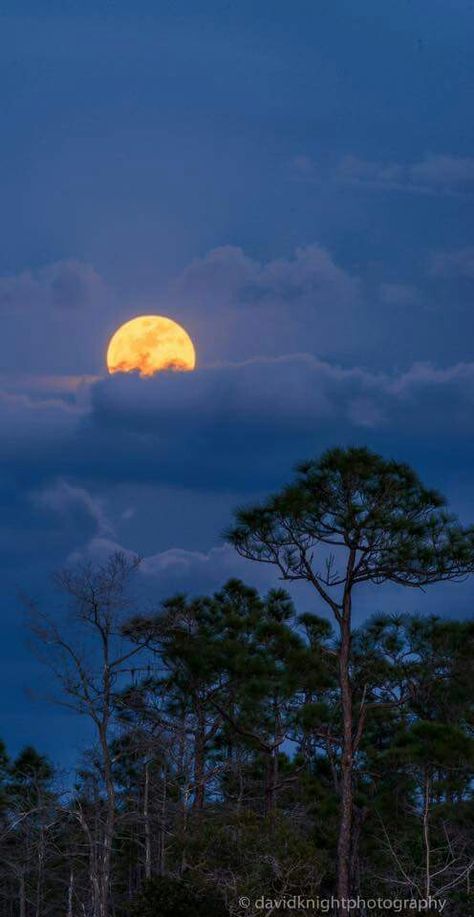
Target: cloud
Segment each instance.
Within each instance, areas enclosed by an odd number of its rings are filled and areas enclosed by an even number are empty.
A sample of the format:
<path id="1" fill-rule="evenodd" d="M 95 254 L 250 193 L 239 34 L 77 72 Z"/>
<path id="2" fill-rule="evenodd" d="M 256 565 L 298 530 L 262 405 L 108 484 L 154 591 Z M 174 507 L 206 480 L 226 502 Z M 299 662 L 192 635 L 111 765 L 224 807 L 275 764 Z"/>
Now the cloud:
<path id="1" fill-rule="evenodd" d="M 455 436 L 464 444 L 474 433 L 474 363 L 459 363 L 445 368 L 418 362 L 402 373 L 375 372 L 359 367 L 348 367 L 304 354 L 275 357 L 262 357 L 236 363 L 223 363 L 197 369 L 194 373 L 162 373 L 145 381 L 134 374 L 117 374 L 89 384 L 87 397 L 72 403 L 60 399 L 36 402 L 28 394 L 0 395 L 0 413 L 9 396 L 15 400 L 10 413 L 4 409 L 4 434 L 0 454 L 6 468 L 14 461 L 17 471 L 36 479 L 67 477 L 68 481 L 87 478 L 96 482 L 142 481 L 214 490 L 254 491 L 277 483 L 296 460 L 336 443 L 369 441 L 375 448 L 392 443 L 396 453 L 401 447 L 429 441 L 443 443 Z M 57 505 L 79 497 L 63 490 L 54 492 Z"/>
<path id="2" fill-rule="evenodd" d="M 303 178 L 314 178 L 317 173 L 317 165 L 316 161 L 306 154 L 299 154 L 294 157 L 291 164 L 295 174 Z"/>
<path id="3" fill-rule="evenodd" d="M 17 275 L 0 277 L 0 310 L 7 312 L 28 309 L 77 309 L 87 307 L 103 299 L 106 290 L 104 282 L 92 266 L 76 259 L 65 259 L 40 268 L 36 271 L 26 270 Z"/>
<path id="4" fill-rule="evenodd" d="M 7 373 L 0 375 L 0 422 L 2 430 L 0 441 L 0 460 L 6 469 L 9 463 L 15 464 L 19 462 L 34 468 L 56 456 L 60 459 L 61 455 L 65 455 L 77 431 L 80 419 L 89 412 L 90 386 L 98 378 L 93 376 L 51 376 L 31 374 L 18 374 L 13 376 Z"/>
<path id="5" fill-rule="evenodd" d="M 266 259 L 251 257 L 239 246 L 221 246 L 192 261 L 161 295 L 160 311 L 175 318 L 187 328 L 196 344 L 198 362 L 202 365 L 218 359 L 240 361 L 253 357 L 312 350 L 322 357 L 343 358 L 357 350 L 367 353 L 386 333 L 386 325 L 380 305 L 414 304 L 417 292 L 407 284 L 383 284 L 377 300 L 354 270 L 342 265 L 326 247 L 315 243 L 297 248 L 290 256 Z M 13 375 L 19 366 L 52 378 L 54 371 L 64 378 L 72 367 L 74 374 L 90 376 L 102 370 L 106 340 L 130 313 L 90 266 L 70 260 L 43 267 L 35 272 L 27 270 L 13 278 L 0 278 L 0 304 L 6 310 L 2 346 L 2 365 Z M 18 334 L 17 309 L 28 309 L 29 335 Z"/>
<path id="6" fill-rule="evenodd" d="M 404 183 L 405 178 L 403 166 L 395 162 L 384 163 L 365 160 L 353 155 L 346 155 L 339 162 L 336 167 L 336 177 L 344 181 L 348 181 L 358 183 L 366 183 L 391 187 L 398 187 Z"/>
<path id="7" fill-rule="evenodd" d="M 251 257 L 239 246 L 221 246 L 192 261 L 159 297 L 159 310 L 183 323 L 196 343 L 199 362 L 232 357 L 236 360 L 261 354 L 271 355 L 308 348 L 308 338 L 312 338 L 319 353 L 334 352 L 336 340 L 339 352 L 345 352 L 362 338 L 360 278 L 339 264 L 329 251 L 318 243 L 298 248 L 290 257 L 261 260 Z M 130 309 L 91 266 L 72 258 L 0 279 L 0 310 L 4 317 L 1 353 L 2 367 L 12 375 L 20 367 L 46 375 L 56 372 L 64 376 L 69 372 L 90 375 L 101 371 L 106 342 L 123 320 L 130 318 Z M 18 312 L 28 312 L 28 334 L 18 333 Z M 154 295 L 153 306 L 136 303 L 133 310 L 151 311 L 157 308 Z"/>
<path id="8" fill-rule="evenodd" d="M 459 363 L 443 369 L 428 363 L 416 363 L 403 373 L 374 372 L 358 367 L 347 367 L 321 360 L 308 353 L 269 358 L 257 358 L 237 363 L 225 363 L 198 369 L 193 374 L 163 373 L 144 381 L 136 375 L 117 374 L 97 382 L 91 389 L 92 412 L 89 420 L 97 427 L 150 433 L 160 443 L 164 440 L 163 431 L 170 425 L 178 435 L 191 429 L 193 435 L 209 425 L 217 425 L 222 429 L 254 429 L 256 437 L 264 429 L 270 432 L 283 428 L 289 432 L 307 428 L 308 424 L 320 420 L 340 421 L 348 418 L 348 407 L 355 397 L 373 398 L 387 416 L 392 415 L 409 399 L 413 402 L 430 391 L 445 392 L 470 401 L 474 393 L 474 363 Z"/>
<path id="9" fill-rule="evenodd" d="M 451 155 L 440 155 L 428 154 L 422 161 L 413 164 L 408 168 L 409 180 L 415 185 L 432 189 L 447 190 L 474 190 L 474 157 L 462 157 Z"/>
<path id="10" fill-rule="evenodd" d="M 306 302 L 309 296 L 316 303 L 332 304 L 336 301 L 353 301 L 358 291 L 358 280 L 336 264 L 329 252 L 318 243 L 297 248 L 293 257 L 260 262 L 247 256 L 241 248 L 236 246 L 225 246 L 211 250 L 205 257 L 193 260 L 174 285 L 177 294 L 194 297 L 200 296 L 219 305 L 230 303 L 253 306 L 271 301 L 272 305 L 283 302 Z"/>
<path id="11" fill-rule="evenodd" d="M 351 154 L 345 155 L 330 168 L 319 167 L 311 157 L 299 155 L 292 160 L 292 172 L 294 177 L 302 181 L 320 181 L 329 178 L 335 181 L 378 190 L 410 192 L 420 194 L 443 194 L 454 195 L 474 192 L 474 157 L 461 157 L 450 154 L 440 154 L 428 153 L 421 160 L 410 162 L 370 160 Z"/>
<path id="12" fill-rule="evenodd" d="M 327 608 L 319 599 L 308 583 L 289 583 L 281 580 L 277 571 L 272 565 L 252 562 L 240 557 L 230 545 L 222 541 L 205 551 L 196 551 L 175 547 L 159 552 L 144 555 L 141 559 L 138 580 L 135 584 L 135 593 L 139 606 L 155 611 L 159 601 L 177 593 L 183 593 L 194 596 L 208 594 L 220 588 L 229 578 L 238 578 L 262 592 L 275 587 L 283 587 L 289 591 L 300 611 L 311 610 L 325 616 L 330 614 Z M 394 584 L 384 587 L 384 607 L 386 611 L 396 614 L 402 607 L 415 613 L 423 612 L 448 614 L 453 598 L 448 584 L 441 584 L 422 594 Z M 71 552 L 66 561 L 68 566 L 88 561 L 99 563 L 103 562 L 117 550 L 134 559 L 137 553 L 111 539 L 94 537 L 81 547 Z M 372 612 L 378 594 L 373 584 L 364 584 L 358 591 L 355 613 L 359 622 Z M 472 602 L 471 590 L 467 584 L 458 587 L 454 614 L 470 614 Z"/>
<path id="13" fill-rule="evenodd" d="M 39 397 L 35 392 L 2 390 L 0 392 L 0 422 L 2 429 L 2 436 L 0 442 L 0 460 L 16 460 L 20 457 L 32 463 L 32 454 L 38 462 L 44 455 L 61 449 L 77 428 L 78 417 L 82 411 L 77 405 L 59 397 Z M 30 383 L 35 384 L 33 378 Z"/>
<path id="14" fill-rule="evenodd" d="M 474 396 L 474 363 L 461 362 L 443 369 L 437 367 L 427 362 L 420 362 L 412 365 L 409 370 L 392 378 L 387 390 L 396 397 L 416 399 L 424 391 L 432 390 L 440 393 L 444 390 L 445 394 L 456 392 L 463 395 L 470 404 Z"/>
<path id="15" fill-rule="evenodd" d="M 249 256 L 239 246 L 224 246 L 212 250 L 203 257 L 194 259 L 172 285 L 169 292 L 169 302 L 175 303 L 196 341 L 199 360 L 222 358 L 242 359 L 249 356 L 269 355 L 306 349 L 310 339 L 319 353 L 334 352 L 335 348 L 345 352 L 362 339 L 361 282 L 356 275 L 339 264 L 327 249 L 317 243 L 295 249 L 293 256 L 259 261 Z"/>
<path id="16" fill-rule="evenodd" d="M 247 285 L 256 281 L 261 267 L 258 262 L 248 257 L 239 246 L 227 245 L 214 248 L 203 257 L 193 259 L 173 284 L 173 288 L 179 297 L 190 298 L 200 297 L 204 302 L 219 305 L 224 305 L 236 300 Z"/>
<path id="17" fill-rule="evenodd" d="M 100 376 L 94 375 L 73 375 L 25 373 L 18 372 L 14 374 L 8 373 L 0 373 L 0 392 L 21 396 L 27 399 L 33 404 L 46 404 L 51 401 L 71 406 L 85 402 L 90 385 L 99 380 Z"/>
<path id="18" fill-rule="evenodd" d="M 34 494 L 32 498 L 36 506 L 56 514 L 64 523 L 68 522 L 80 530 L 82 520 L 86 519 L 94 528 L 95 537 L 109 537 L 114 534 L 114 528 L 105 511 L 103 501 L 92 496 L 86 488 L 75 485 L 63 480 L 58 480 L 53 484 Z"/>
<path id="19" fill-rule="evenodd" d="M 329 252 L 317 243 L 303 248 L 297 248 L 294 259 L 281 259 L 268 262 L 262 266 L 254 287 L 257 299 L 261 299 L 277 297 L 279 299 L 317 297 L 325 302 L 354 301 L 358 291 L 358 280 L 336 264 Z"/>
<path id="20" fill-rule="evenodd" d="M 67 259 L 32 270 L 28 269 L 16 275 L 0 277 L 0 313 L 2 317 L 2 335 L 0 353 L 2 372 L 16 375 L 18 371 L 40 373 L 44 376 L 97 373 L 103 365 L 105 343 L 120 321 L 121 308 L 117 297 L 91 265 L 75 259 Z"/>
<path id="21" fill-rule="evenodd" d="M 347 394 L 368 387 L 375 390 L 379 387 L 379 377 L 358 368 L 348 369 L 322 361 L 308 354 L 297 354 L 288 356 L 256 358 L 237 363 L 223 363 L 200 368 L 191 374 L 163 373 L 143 382 L 137 375 L 118 374 L 102 380 L 92 387 L 92 422 L 103 429 L 127 426 L 128 431 L 152 433 L 159 444 L 162 440 L 164 428 L 172 428 L 177 436 L 190 432 L 194 435 L 209 425 L 219 425 L 221 429 L 254 431 L 256 437 L 265 430 L 295 429 L 319 418 L 333 417 L 336 406 L 334 395 L 336 391 Z"/>
<path id="22" fill-rule="evenodd" d="M 93 386 L 91 415 L 84 419 L 86 441 L 95 441 L 101 453 L 108 456 L 109 474 L 123 474 L 128 462 L 137 474 L 187 486 L 258 488 L 279 479 L 293 462 L 307 454 L 314 454 L 334 442 L 372 441 L 375 447 L 383 439 L 397 446 L 457 435 L 464 440 L 473 433 L 474 363 L 458 364 L 445 369 L 418 362 L 405 372 L 391 374 L 341 366 L 304 355 L 262 359 L 198 369 L 194 374 L 165 374 L 144 382 L 138 378 L 114 376 Z"/>
<path id="23" fill-rule="evenodd" d="M 34 512 L 27 516 L 20 506 L 24 527 L 15 537 L 15 562 L 21 570 L 23 546 L 29 558 L 36 558 L 40 536 L 42 565 L 49 568 L 88 557 L 101 559 L 114 550 L 143 551 L 143 585 L 163 595 L 178 589 L 194 592 L 214 589 L 229 576 L 258 577 L 260 568 L 241 565 L 229 548 L 215 542 L 236 504 L 256 499 L 287 481 L 294 463 L 334 445 L 367 444 L 381 453 L 410 461 L 432 480 L 432 468 L 441 463 L 444 478 L 451 467 L 473 463 L 474 363 L 459 363 L 445 368 L 418 362 L 402 373 L 372 372 L 360 367 L 347 367 L 302 354 L 203 367 L 190 374 L 166 373 L 144 380 L 134 375 L 117 375 L 88 383 L 89 395 L 73 410 L 57 398 L 38 408 L 25 393 L 16 394 L 15 421 L 29 431 L 24 442 L 3 423 L 3 471 L 20 479 L 33 495 Z M 226 511 L 219 514 L 207 504 L 207 494 Z M 147 493 L 136 500 L 129 496 L 139 485 Z M 137 508 L 136 519 L 125 511 L 132 505 Z M 57 414 L 57 428 L 51 427 L 51 414 Z M 42 420 L 30 425 L 34 410 Z M 207 515 L 213 514 L 214 525 L 207 525 Z M 269 584 L 263 579 L 254 582 L 264 588 Z M 176 500 L 172 493 L 177 486 L 181 492 Z M 12 533 L 5 532 L 8 548 Z M 64 414 L 73 422 L 64 426 Z M 33 516 L 35 532 L 30 531 Z"/>
<path id="24" fill-rule="evenodd" d="M 390 306 L 410 306 L 418 304 L 419 300 L 419 293 L 416 287 L 410 284 L 392 283 L 380 283 L 379 293 L 381 302 Z"/>
<path id="25" fill-rule="evenodd" d="M 389 190 L 431 194 L 473 193 L 474 189 L 474 157 L 463 158 L 452 155 L 427 154 L 422 160 L 413 163 L 383 162 L 365 160 L 351 155 L 345 157 L 337 164 L 336 177 L 343 181 L 369 186 L 383 190 Z"/>
<path id="26" fill-rule="evenodd" d="M 240 556 L 229 544 L 223 543 L 212 547 L 207 551 L 194 551 L 176 547 L 142 557 L 139 569 L 141 580 L 139 592 L 162 598 L 178 591 L 195 595 L 218 589 L 230 578 L 241 578 L 254 587 L 265 590 L 279 584 L 276 572 L 265 565 L 251 564 Z M 67 559 L 67 564 L 75 565 L 90 560 L 97 563 L 103 562 L 112 554 L 118 551 L 131 558 L 137 557 L 136 553 L 111 539 L 99 537 L 93 537 L 82 547 L 72 551 Z"/>
<path id="27" fill-rule="evenodd" d="M 369 429 L 379 427 L 384 424 L 384 415 L 381 407 L 376 403 L 375 399 L 363 395 L 352 398 L 348 405 L 348 418 L 355 427 Z"/>
<path id="28" fill-rule="evenodd" d="M 458 277 L 470 279 L 474 279 L 474 246 L 470 246 L 455 250 L 436 253 L 432 255 L 429 265 L 429 272 L 432 276 L 448 278 L 453 277 Z"/>

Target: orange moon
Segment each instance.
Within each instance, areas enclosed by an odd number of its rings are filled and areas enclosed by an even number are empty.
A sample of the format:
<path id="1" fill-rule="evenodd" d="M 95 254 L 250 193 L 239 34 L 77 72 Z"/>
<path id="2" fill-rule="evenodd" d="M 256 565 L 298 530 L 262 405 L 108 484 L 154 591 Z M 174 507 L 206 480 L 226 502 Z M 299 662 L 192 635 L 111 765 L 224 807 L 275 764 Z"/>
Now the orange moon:
<path id="1" fill-rule="evenodd" d="M 167 317 L 155 315 L 141 315 L 128 321 L 119 327 L 110 340 L 106 356 L 106 363 L 109 373 L 138 371 L 142 377 L 152 376 L 157 372 L 169 370 L 180 371 L 192 371 L 196 364 L 195 348 L 190 337 L 183 327 Z"/>

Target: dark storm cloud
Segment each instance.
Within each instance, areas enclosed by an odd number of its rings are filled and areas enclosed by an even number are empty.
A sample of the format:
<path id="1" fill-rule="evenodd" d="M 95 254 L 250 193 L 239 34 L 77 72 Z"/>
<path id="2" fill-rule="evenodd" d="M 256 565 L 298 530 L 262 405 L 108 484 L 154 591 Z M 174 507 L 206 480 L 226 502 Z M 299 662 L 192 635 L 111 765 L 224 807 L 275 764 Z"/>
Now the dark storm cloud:
<path id="1" fill-rule="evenodd" d="M 109 482 L 142 480 L 203 488 L 231 488 L 244 491 L 275 485 L 293 462 L 332 443 L 369 441 L 396 454 L 421 451 L 436 439 L 440 455 L 448 442 L 463 443 L 463 454 L 471 454 L 474 408 L 474 363 L 460 363 L 444 369 L 420 362 L 403 373 L 378 373 L 355 367 L 349 369 L 304 354 L 275 358 L 263 358 L 202 368 L 192 373 L 164 373 L 143 381 L 139 376 L 118 374 L 81 387 L 71 402 L 71 393 L 48 401 L 11 393 L 0 401 L 5 433 L 0 453 L 6 468 L 13 462 L 31 482 L 62 476 Z"/>
<path id="2" fill-rule="evenodd" d="M 138 378 L 114 377 L 98 383 L 92 388 L 92 411 L 84 421 L 83 441 L 97 443 L 100 454 L 107 458 L 102 472 L 119 478 L 134 473 L 147 479 L 195 487 L 232 488 L 245 492 L 278 486 L 294 463 L 333 444 L 368 443 L 386 453 L 414 462 L 429 469 L 444 463 L 446 473 L 454 465 L 473 461 L 474 364 L 458 364 L 443 370 L 428 364 L 418 364 L 401 374 L 372 373 L 359 368 L 347 369 L 303 355 L 199 370 L 193 374 L 159 376 L 144 382 Z"/>
<path id="3" fill-rule="evenodd" d="M 168 429 L 179 437 L 181 433 L 218 430 L 250 431 L 287 436 L 305 431 L 315 423 L 344 424 L 365 428 L 389 426 L 399 430 L 428 429 L 434 424 L 449 423 L 450 427 L 472 428 L 471 411 L 474 395 L 474 363 L 462 363 L 443 369 L 425 363 L 415 364 L 404 373 L 378 373 L 357 367 L 347 368 L 303 354 L 271 358 L 257 358 L 240 363 L 216 365 L 200 369 L 191 374 L 160 374 L 147 381 L 136 376 L 115 375 L 92 385 L 90 424 L 98 429 L 125 430 L 154 436 L 158 443 L 167 440 L 164 431 Z M 364 400 L 367 405 L 367 415 L 359 408 Z"/>

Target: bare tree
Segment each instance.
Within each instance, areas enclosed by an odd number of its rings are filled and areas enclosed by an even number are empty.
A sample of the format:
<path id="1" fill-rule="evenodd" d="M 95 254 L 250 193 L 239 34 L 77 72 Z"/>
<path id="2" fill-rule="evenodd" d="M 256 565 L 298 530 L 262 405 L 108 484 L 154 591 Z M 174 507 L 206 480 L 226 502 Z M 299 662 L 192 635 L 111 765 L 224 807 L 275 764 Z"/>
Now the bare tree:
<path id="1" fill-rule="evenodd" d="M 30 627 L 41 657 L 51 668 L 60 686 L 60 695 L 55 701 L 90 719 L 95 729 L 103 787 L 100 826 L 89 824 L 85 811 L 78 809 L 77 816 L 87 838 L 90 850 L 91 917 L 109 917 L 112 849 L 116 822 L 116 796 L 113 772 L 114 762 L 111 749 L 114 727 L 114 699 L 132 659 L 142 648 L 128 644 L 121 633 L 124 617 L 130 610 L 129 585 L 139 563 L 138 559 L 132 560 L 117 552 L 103 565 L 85 564 L 74 570 L 64 570 L 55 575 L 55 581 L 59 590 L 68 600 L 68 615 L 60 617 L 42 612 L 35 604 L 29 603 Z"/>

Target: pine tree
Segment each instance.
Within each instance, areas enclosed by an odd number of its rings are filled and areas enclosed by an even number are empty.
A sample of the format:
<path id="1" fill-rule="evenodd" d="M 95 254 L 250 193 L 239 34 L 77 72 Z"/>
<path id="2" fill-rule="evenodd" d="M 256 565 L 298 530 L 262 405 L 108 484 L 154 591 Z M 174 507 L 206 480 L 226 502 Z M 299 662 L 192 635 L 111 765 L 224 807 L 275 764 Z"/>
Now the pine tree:
<path id="1" fill-rule="evenodd" d="M 425 488 L 415 473 L 407 465 L 386 460 L 364 448 L 330 449 L 323 456 L 300 465 L 295 482 L 260 505 L 237 512 L 235 526 L 226 535 L 242 556 L 276 566 L 284 580 L 308 582 L 331 611 L 338 626 L 340 638 L 338 653 L 340 694 L 342 713 L 342 750 L 340 762 L 340 823 L 338 841 L 338 897 L 347 899 L 351 892 L 351 867 L 354 826 L 354 763 L 365 727 L 367 708 L 363 697 L 356 714 L 354 707 L 354 688 L 351 673 L 352 614 L 354 589 L 361 584 L 391 582 L 415 588 L 442 581 L 462 578 L 473 569 L 474 561 L 474 530 L 464 528 L 446 512 L 444 499 L 436 492 Z"/>

